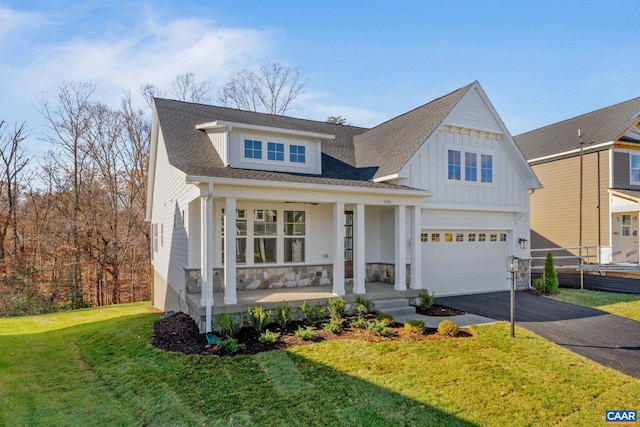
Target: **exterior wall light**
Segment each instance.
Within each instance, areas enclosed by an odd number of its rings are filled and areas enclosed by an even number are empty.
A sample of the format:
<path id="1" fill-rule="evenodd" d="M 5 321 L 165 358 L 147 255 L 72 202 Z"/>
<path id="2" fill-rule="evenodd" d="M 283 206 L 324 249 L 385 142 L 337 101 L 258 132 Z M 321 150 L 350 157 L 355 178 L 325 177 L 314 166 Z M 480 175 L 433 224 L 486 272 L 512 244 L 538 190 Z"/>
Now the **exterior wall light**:
<path id="1" fill-rule="evenodd" d="M 520 249 L 527 249 L 528 247 L 528 240 L 524 238 L 519 238 L 519 245 Z"/>

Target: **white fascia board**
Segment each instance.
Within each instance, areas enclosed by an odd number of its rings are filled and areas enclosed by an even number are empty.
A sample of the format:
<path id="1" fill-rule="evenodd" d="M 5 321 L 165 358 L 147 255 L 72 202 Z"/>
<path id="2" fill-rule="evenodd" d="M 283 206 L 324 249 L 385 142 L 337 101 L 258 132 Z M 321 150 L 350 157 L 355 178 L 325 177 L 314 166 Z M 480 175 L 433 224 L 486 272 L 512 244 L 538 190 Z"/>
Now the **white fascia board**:
<path id="1" fill-rule="evenodd" d="M 376 178 L 373 179 L 373 181 L 378 183 L 380 182 L 397 181 L 403 179 L 400 175 L 396 173 L 397 174 L 393 174 Z"/>
<path id="2" fill-rule="evenodd" d="M 434 195 L 432 191 L 416 189 L 392 189 L 350 186 L 304 183 L 271 181 L 223 178 L 195 176 L 190 175 L 186 177 L 186 184 L 214 183 L 214 189 L 216 185 L 224 185 L 250 187 L 260 187 L 297 190 L 305 190 L 331 192 L 369 194 L 373 194 L 393 196 L 405 196 L 426 198 Z"/>
<path id="3" fill-rule="evenodd" d="M 231 129 L 235 128 L 258 131 L 291 135 L 322 139 L 335 140 L 335 135 L 304 131 L 282 128 L 249 124 L 235 122 L 221 121 L 215 121 L 196 125 L 196 129 L 203 130 L 210 130 L 226 128 L 230 131 Z"/>
<path id="4" fill-rule="evenodd" d="M 573 156 L 580 154 L 580 147 L 575 149 L 571 150 L 528 160 L 529 165 L 540 163 L 547 162 Z M 583 149 L 583 153 L 588 153 L 598 151 L 603 148 L 608 148 L 613 146 L 613 140 L 608 142 L 591 145 L 585 145 Z"/>

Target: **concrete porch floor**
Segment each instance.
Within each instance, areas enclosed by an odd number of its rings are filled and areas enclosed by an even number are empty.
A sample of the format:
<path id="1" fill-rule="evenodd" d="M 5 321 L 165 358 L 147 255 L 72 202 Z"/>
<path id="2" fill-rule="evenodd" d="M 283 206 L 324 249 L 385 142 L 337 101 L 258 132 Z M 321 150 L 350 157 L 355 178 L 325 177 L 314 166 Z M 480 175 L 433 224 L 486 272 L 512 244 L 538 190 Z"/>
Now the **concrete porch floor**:
<path id="1" fill-rule="evenodd" d="M 259 305 L 266 309 L 271 309 L 281 304 L 285 301 L 294 307 L 301 307 L 304 301 L 310 304 L 314 304 L 319 301 L 325 301 L 336 296 L 332 292 L 332 286 L 311 286 L 305 287 L 253 290 L 237 290 L 237 304 L 230 305 L 224 304 L 224 292 L 214 292 L 214 302 L 212 314 L 217 314 L 231 312 L 243 312 L 252 307 Z M 375 299 L 398 298 L 409 298 L 417 296 L 422 290 L 408 289 L 404 291 L 396 291 L 391 283 L 370 282 L 365 285 L 365 297 L 370 300 Z M 348 282 L 345 286 L 345 294 L 343 298 L 349 303 L 354 302 L 353 285 Z M 189 304 L 200 308 L 200 293 L 195 294 L 186 294 Z"/>

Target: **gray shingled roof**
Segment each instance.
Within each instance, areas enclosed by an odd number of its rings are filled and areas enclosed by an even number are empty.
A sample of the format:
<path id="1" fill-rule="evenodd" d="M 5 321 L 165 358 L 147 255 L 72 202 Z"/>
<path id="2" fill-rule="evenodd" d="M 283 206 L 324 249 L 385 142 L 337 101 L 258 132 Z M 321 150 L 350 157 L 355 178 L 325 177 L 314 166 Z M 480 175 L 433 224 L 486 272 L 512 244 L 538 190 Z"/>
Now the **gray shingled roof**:
<path id="1" fill-rule="evenodd" d="M 376 178 L 397 173 L 408 161 L 424 142 L 441 123 L 453 108 L 474 84 L 475 82 L 388 121 L 354 137 L 356 164 L 361 167 L 378 166 L 378 170 L 375 175 Z"/>
<path id="2" fill-rule="evenodd" d="M 527 160 L 543 157 L 573 150 L 579 147 L 580 140 L 578 136 L 578 128 L 582 133 L 582 140 L 587 143 L 603 143 L 613 141 L 624 133 L 637 119 L 636 115 L 640 110 L 640 97 L 601 109 L 576 117 L 527 132 L 513 138 Z"/>
<path id="3" fill-rule="evenodd" d="M 156 98 L 155 105 L 170 163 L 187 175 L 283 182 L 290 182 L 378 188 L 383 189 L 406 189 L 410 187 L 383 183 L 375 183 L 371 180 L 377 168 L 373 167 L 356 168 L 353 146 L 353 136 L 365 132 L 365 128 L 321 122 L 213 106 Z M 321 176 L 241 169 L 225 167 L 205 132 L 196 129 L 196 125 L 218 120 L 236 122 L 335 135 L 335 140 L 322 140 L 322 158 L 323 172 Z"/>

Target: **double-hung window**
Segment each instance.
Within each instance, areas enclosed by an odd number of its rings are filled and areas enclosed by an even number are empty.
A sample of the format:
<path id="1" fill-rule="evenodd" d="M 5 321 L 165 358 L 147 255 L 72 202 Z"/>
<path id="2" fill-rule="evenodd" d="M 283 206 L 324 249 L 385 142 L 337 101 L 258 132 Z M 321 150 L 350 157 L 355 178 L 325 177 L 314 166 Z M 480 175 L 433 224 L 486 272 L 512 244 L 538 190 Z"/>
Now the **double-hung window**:
<path id="1" fill-rule="evenodd" d="M 631 184 L 636 184 L 640 185 L 640 155 L 632 155 L 634 154 L 630 155 L 630 176 Z"/>
<path id="2" fill-rule="evenodd" d="M 477 154 L 470 152 L 465 152 L 465 181 L 473 181 L 473 182 L 477 181 Z"/>
<path id="3" fill-rule="evenodd" d="M 481 154 L 481 182 L 488 183 L 493 183 L 492 176 L 493 176 L 492 172 L 493 168 L 492 163 L 492 155 L 485 154 Z"/>
<path id="4" fill-rule="evenodd" d="M 254 263 L 275 263 L 277 260 L 277 214 L 275 210 L 263 209 L 265 210 L 254 210 L 253 226 L 254 240 Z"/>
<path id="5" fill-rule="evenodd" d="M 246 262 L 247 218 L 245 209 L 236 209 L 236 264 L 245 264 Z M 221 231 L 222 240 L 221 261 L 224 265 L 225 235 L 225 212 L 223 208 L 222 212 Z"/>
<path id="6" fill-rule="evenodd" d="M 284 211 L 284 262 L 305 262 L 305 246 L 306 224 L 306 216 L 304 211 Z"/>
<path id="7" fill-rule="evenodd" d="M 448 150 L 448 179 L 453 180 L 461 180 L 461 152 L 457 150 Z"/>
<path id="8" fill-rule="evenodd" d="M 257 140 L 253 140 L 245 139 L 244 142 L 244 157 L 250 159 L 262 159 L 262 142 Z"/>
<path id="9" fill-rule="evenodd" d="M 305 163 L 306 161 L 306 147 L 301 145 L 292 145 L 294 144 L 290 145 L 290 159 L 289 159 L 291 163 Z"/>
<path id="10" fill-rule="evenodd" d="M 280 143 L 268 142 L 267 145 L 267 159 L 275 161 L 284 161 L 284 144 Z"/>
<path id="11" fill-rule="evenodd" d="M 624 237 L 629 237 L 631 234 L 631 215 L 623 214 L 622 217 L 621 232 L 621 236 Z"/>

